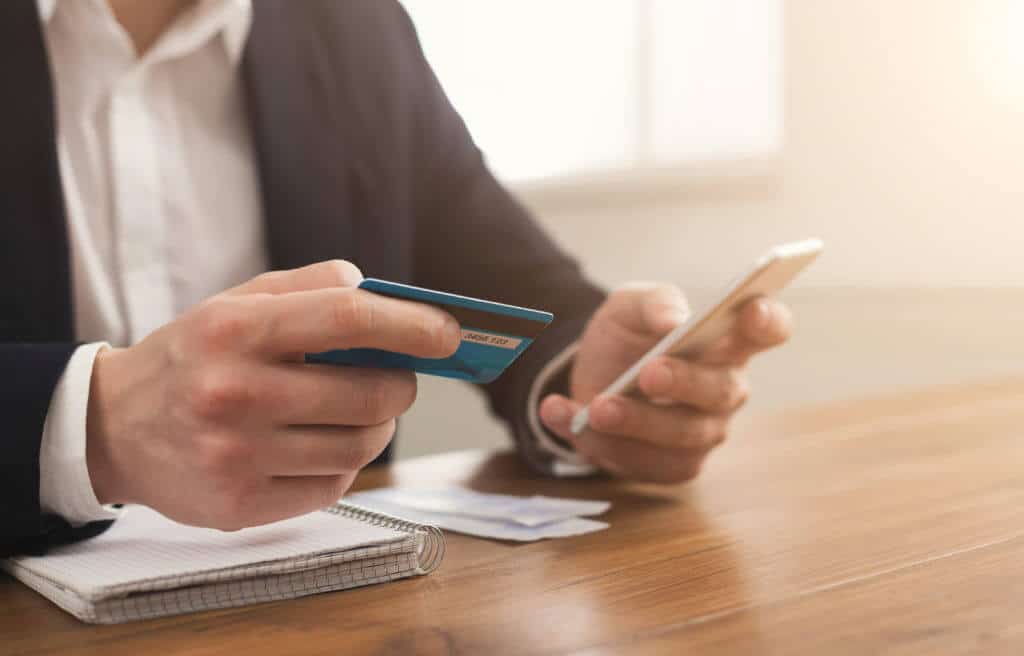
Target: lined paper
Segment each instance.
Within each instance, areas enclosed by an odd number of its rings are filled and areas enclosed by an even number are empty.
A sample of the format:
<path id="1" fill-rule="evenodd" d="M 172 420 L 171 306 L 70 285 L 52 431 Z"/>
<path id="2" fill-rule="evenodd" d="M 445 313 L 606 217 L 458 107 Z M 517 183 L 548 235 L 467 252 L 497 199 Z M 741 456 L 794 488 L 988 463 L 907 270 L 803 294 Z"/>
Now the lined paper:
<path id="1" fill-rule="evenodd" d="M 145 506 L 131 506 L 124 509 L 119 519 L 106 532 L 95 538 L 52 550 L 44 557 L 19 557 L 11 559 L 12 563 L 88 599 L 98 599 L 121 590 L 151 590 L 312 568 L 395 551 L 394 546 L 409 540 L 408 533 L 392 528 L 365 523 L 353 518 L 318 512 L 262 526 L 227 532 L 177 524 Z"/>

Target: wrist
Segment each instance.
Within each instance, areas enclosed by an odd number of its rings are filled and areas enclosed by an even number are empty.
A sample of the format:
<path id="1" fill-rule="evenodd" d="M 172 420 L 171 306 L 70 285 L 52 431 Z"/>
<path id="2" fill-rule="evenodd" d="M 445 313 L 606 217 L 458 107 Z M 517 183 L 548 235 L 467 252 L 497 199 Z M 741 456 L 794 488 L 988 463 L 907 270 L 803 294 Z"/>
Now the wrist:
<path id="1" fill-rule="evenodd" d="M 539 413 L 541 403 L 550 394 L 555 393 L 565 395 L 569 394 L 571 378 L 579 343 L 575 341 L 544 366 L 535 379 L 528 396 L 527 405 L 527 424 L 535 442 L 537 450 L 544 454 L 549 463 L 548 468 L 555 476 L 578 476 L 593 473 L 593 468 L 583 460 L 571 445 L 544 426 Z"/>
<path id="2" fill-rule="evenodd" d="M 117 362 L 123 355 L 124 349 L 103 348 L 96 354 L 90 384 L 86 421 L 86 458 L 89 477 L 96 498 L 101 504 L 128 503 L 132 500 L 127 492 L 125 482 L 119 472 L 115 433 L 115 400 L 118 395 L 114 384 L 117 368 Z"/>

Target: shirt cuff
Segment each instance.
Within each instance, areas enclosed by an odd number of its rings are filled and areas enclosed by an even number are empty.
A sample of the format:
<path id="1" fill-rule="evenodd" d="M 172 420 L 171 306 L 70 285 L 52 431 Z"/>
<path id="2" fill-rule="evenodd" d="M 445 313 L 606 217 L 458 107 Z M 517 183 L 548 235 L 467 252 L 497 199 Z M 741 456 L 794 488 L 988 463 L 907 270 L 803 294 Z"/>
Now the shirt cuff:
<path id="1" fill-rule="evenodd" d="M 550 466 L 550 472 L 559 477 L 575 477 L 590 476 L 599 470 L 588 463 L 571 447 L 551 434 L 543 425 L 539 416 L 539 408 L 542 394 L 552 380 L 562 373 L 571 363 L 578 349 L 578 342 L 574 342 L 549 362 L 541 370 L 533 382 L 529 393 L 527 405 L 527 418 L 530 435 L 534 440 L 539 450 L 553 457 Z"/>
<path id="2" fill-rule="evenodd" d="M 88 470 L 86 455 L 86 425 L 91 377 L 95 358 L 98 352 L 109 345 L 102 342 L 80 345 L 72 355 L 52 395 L 43 429 L 40 451 L 40 507 L 44 512 L 59 515 L 74 526 L 94 521 L 114 519 L 117 513 L 99 503 L 93 489 Z"/>

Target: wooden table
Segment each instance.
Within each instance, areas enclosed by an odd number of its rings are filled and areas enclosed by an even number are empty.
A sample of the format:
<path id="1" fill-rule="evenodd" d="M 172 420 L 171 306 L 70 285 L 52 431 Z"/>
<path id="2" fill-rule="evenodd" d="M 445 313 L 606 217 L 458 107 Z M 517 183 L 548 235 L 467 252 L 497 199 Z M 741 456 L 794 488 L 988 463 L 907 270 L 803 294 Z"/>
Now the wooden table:
<path id="1" fill-rule="evenodd" d="M 171 654 L 487 654 L 875 654 L 1024 653 L 1024 381 L 941 388 L 895 397 L 828 405 L 774 417 L 742 418 L 732 441 L 715 455 L 700 480 L 688 486 L 663 488 L 605 480 L 551 481 L 530 476 L 511 455 L 464 452 L 410 461 L 362 475 L 359 486 L 459 483 L 490 491 L 613 499 L 607 530 L 583 537 L 516 545 L 450 535 L 446 563 L 431 576 L 286 602 L 114 626 L 85 626 L 9 578 L 0 579 L 0 653 Z"/>

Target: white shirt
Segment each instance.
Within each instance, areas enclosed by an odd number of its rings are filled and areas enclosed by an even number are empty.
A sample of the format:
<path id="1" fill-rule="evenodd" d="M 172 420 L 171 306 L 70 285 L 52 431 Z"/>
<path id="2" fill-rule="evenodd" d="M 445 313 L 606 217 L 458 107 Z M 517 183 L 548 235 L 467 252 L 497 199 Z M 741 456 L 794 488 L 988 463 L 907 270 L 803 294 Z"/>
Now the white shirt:
<path id="1" fill-rule="evenodd" d="M 44 427 L 40 461 L 42 508 L 77 523 L 108 517 L 93 493 L 85 461 L 85 422 L 92 363 L 103 342 L 121 346 L 134 344 L 196 303 L 267 269 L 258 179 L 248 129 L 241 75 L 236 74 L 251 24 L 252 9 L 249 0 L 202 0 L 177 20 L 141 58 L 131 40 L 111 12 L 106 0 L 37 0 L 56 88 L 59 162 L 67 213 L 77 339 L 90 343 L 76 350 L 55 390 Z"/>
<path id="2" fill-rule="evenodd" d="M 113 516 L 97 502 L 86 462 L 86 414 L 93 360 L 103 345 L 130 346 L 198 302 L 265 271 L 267 264 L 258 180 L 238 68 L 252 20 L 251 0 L 199 0 L 194 8 L 177 20 L 141 58 L 104 0 L 37 0 L 55 82 L 58 123 L 58 156 L 67 211 L 77 339 L 90 343 L 77 348 L 55 389 L 44 426 L 40 456 L 40 500 L 42 509 L 78 524 Z M 556 474 L 573 475 L 593 471 L 548 438 L 537 417 L 538 394 L 544 380 L 571 356 L 571 348 L 537 377 L 528 418 L 541 447 L 557 454 Z"/>

